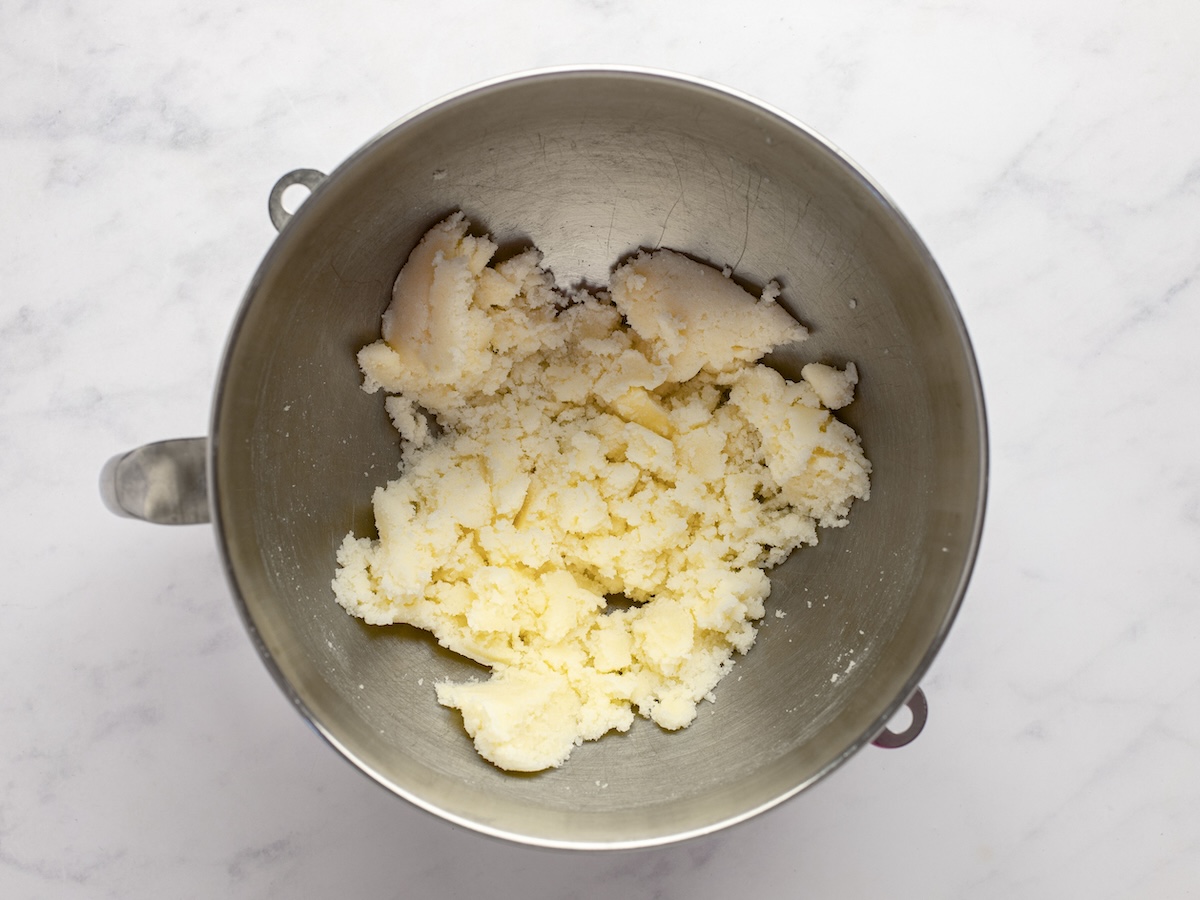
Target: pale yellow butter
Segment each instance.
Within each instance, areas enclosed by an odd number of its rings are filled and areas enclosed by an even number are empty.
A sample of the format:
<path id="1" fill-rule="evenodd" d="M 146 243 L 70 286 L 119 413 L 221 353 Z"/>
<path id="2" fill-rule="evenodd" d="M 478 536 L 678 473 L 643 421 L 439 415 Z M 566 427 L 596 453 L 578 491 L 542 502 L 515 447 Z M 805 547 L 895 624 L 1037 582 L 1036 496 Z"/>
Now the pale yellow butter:
<path id="1" fill-rule="evenodd" d="M 614 271 L 607 295 L 563 296 L 532 250 L 493 267 L 494 242 L 469 235 L 466 219 L 456 214 L 428 232 L 398 277 L 379 340 L 359 352 L 367 390 L 386 390 L 388 411 L 404 441 L 402 475 L 374 494 L 378 541 L 347 536 L 339 551 L 334 593 L 345 609 L 373 624 L 408 623 L 431 631 L 445 647 L 493 668 L 488 681 L 437 684 L 437 700 L 459 710 L 480 754 L 505 770 L 534 771 L 562 764 L 579 743 L 630 728 L 636 713 L 672 730 L 688 725 L 738 654 L 749 651 L 771 587 L 764 570 L 817 538 L 816 526 L 844 526 L 852 500 L 869 496 L 869 465 L 856 434 L 828 412 L 851 401 L 858 372 L 811 364 L 795 384 L 757 362 L 771 348 L 803 339 L 807 332 L 775 301 L 780 289 L 772 284 L 757 299 L 720 272 L 669 251 L 639 254 Z M 633 603 L 609 603 L 618 594 Z"/>

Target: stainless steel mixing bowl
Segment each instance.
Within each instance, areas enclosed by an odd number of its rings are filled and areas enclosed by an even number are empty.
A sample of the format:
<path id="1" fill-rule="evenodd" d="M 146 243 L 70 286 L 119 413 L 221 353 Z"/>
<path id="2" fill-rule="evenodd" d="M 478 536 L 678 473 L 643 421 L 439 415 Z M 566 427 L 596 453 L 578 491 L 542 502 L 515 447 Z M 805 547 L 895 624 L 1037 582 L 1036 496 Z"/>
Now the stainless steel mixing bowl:
<path id="1" fill-rule="evenodd" d="M 321 734 L 364 773 L 421 807 L 482 832 L 540 845 L 590 848 L 651 845 L 711 831 L 751 816 L 805 789 L 872 740 L 915 691 L 962 601 L 980 537 L 986 486 L 985 420 L 978 373 L 956 304 L 927 249 L 883 192 L 832 145 L 779 112 L 711 85 L 653 72 L 609 69 L 540 71 L 485 84 L 420 110 L 373 139 L 327 177 L 311 170 L 288 174 L 275 188 L 269 208 L 281 232 L 253 278 L 230 337 L 216 390 L 209 438 L 143 448 L 111 461 L 102 478 L 107 501 L 117 510 L 160 521 L 213 520 L 232 589 L 248 629 L 279 685 Z M 455 712 L 435 703 L 433 683 L 481 671 L 410 627 L 368 627 L 334 604 L 330 586 L 337 544 L 348 531 L 373 535 L 372 490 L 397 474 L 399 444 L 378 396 L 362 392 L 354 352 L 377 337 L 391 283 L 423 231 L 457 208 L 509 249 L 536 243 L 561 283 L 604 283 L 615 261 L 640 247 L 669 247 L 734 270 L 734 276 L 757 288 L 773 278 L 783 284 L 783 303 L 813 331 L 810 340 L 770 360 L 792 378 L 806 361 L 856 362 L 861 376 L 857 399 L 841 416 L 859 432 L 874 467 L 871 499 L 854 505 L 849 528 L 823 531 L 819 546 L 800 551 L 773 572 L 769 610 L 757 643 L 685 732 L 667 733 L 647 721 L 578 748 L 564 767 L 533 776 L 505 774 L 477 756 Z M 279 194 L 295 181 L 315 189 L 289 222 Z"/>

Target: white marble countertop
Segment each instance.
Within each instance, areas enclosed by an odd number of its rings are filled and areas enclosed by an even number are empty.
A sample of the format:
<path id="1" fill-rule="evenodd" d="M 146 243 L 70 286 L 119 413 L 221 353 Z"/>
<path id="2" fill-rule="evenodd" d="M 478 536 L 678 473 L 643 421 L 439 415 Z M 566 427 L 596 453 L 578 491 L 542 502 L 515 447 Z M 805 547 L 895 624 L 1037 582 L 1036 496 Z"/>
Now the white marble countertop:
<path id="1" fill-rule="evenodd" d="M 654 897 L 1173 898 L 1200 895 L 1200 385 L 1194 347 L 1200 328 L 1200 9 L 1193 1 L 759 2 L 741 6 L 704 0 L 401 4 L 372 0 L 310 5 L 278 2 L 33 3 L 0 4 L 0 385 L 0 684 L 0 897 Z M 281 173 L 303 165 L 327 170 L 404 112 L 463 86 L 521 69 L 572 63 L 641 64 L 708 78 L 764 99 L 825 133 L 885 186 L 927 241 L 958 296 L 981 365 L 991 425 L 992 485 L 982 553 L 962 612 L 924 684 L 933 711 L 926 732 L 904 751 L 865 750 L 821 785 L 765 815 L 719 834 L 655 850 L 584 854 L 526 848 L 469 833 L 409 806 L 370 783 L 313 734 L 269 678 L 245 635 L 221 574 L 211 528 L 162 528 L 113 517 L 99 503 L 96 474 L 109 455 L 153 439 L 204 433 L 223 338 L 254 268 L 275 235 L 265 216 L 265 194 Z"/>

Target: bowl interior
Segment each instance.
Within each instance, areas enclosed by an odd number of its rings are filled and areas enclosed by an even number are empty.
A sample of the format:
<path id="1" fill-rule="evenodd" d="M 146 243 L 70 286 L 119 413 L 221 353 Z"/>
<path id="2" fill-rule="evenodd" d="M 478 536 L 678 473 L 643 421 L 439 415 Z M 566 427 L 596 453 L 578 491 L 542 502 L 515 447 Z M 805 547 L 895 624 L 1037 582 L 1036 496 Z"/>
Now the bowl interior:
<path id="1" fill-rule="evenodd" d="M 280 683 L 329 740 L 372 777 L 423 807 L 486 832 L 553 846 L 633 846 L 697 834 L 746 817 L 804 788 L 867 742 L 905 699 L 933 657 L 960 601 L 975 553 L 983 510 L 985 443 L 982 404 L 973 358 L 953 299 L 922 243 L 877 189 L 827 144 L 779 115 L 708 86 L 651 74 L 613 71 L 540 74 L 486 86 L 420 112 L 372 141 L 324 181 L 281 233 L 252 282 L 227 350 L 213 418 L 213 499 L 229 573 L 248 625 Z M 792 378 L 805 362 L 857 363 L 861 378 L 856 401 L 839 415 L 859 432 L 874 469 L 871 500 L 855 505 L 849 528 L 823 531 L 820 545 L 800 551 L 774 571 L 767 615 L 757 642 L 686 731 L 668 734 L 649 722 L 578 748 L 564 768 L 528 777 L 502 773 L 476 755 L 456 713 L 435 703 L 434 681 L 480 671 L 415 629 L 367 627 L 335 605 L 330 587 L 336 547 L 348 531 L 374 536 L 371 491 L 396 475 L 400 448 L 379 396 L 362 393 L 354 352 L 377 336 L 393 279 L 423 231 L 457 208 L 498 239 L 504 252 L 536 243 L 561 284 L 603 284 L 616 261 L 639 248 L 669 247 L 720 266 L 756 290 L 773 278 L 783 286 L 783 302 L 813 333 L 808 341 L 770 360 Z"/>

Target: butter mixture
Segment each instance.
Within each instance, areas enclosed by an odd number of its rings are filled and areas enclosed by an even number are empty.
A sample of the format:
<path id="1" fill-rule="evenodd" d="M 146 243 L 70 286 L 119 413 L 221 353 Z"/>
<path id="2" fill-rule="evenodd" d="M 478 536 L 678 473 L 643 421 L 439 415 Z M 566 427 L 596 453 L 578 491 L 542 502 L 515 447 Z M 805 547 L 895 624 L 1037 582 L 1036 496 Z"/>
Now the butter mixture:
<path id="1" fill-rule="evenodd" d="M 800 545 L 817 543 L 817 526 L 845 526 L 851 502 L 868 496 L 870 467 L 855 433 L 829 413 L 851 401 L 858 372 L 810 363 L 794 383 L 758 361 L 773 347 L 804 339 L 806 332 L 775 300 L 779 288 L 770 284 L 757 299 L 720 272 L 669 250 L 638 253 L 614 271 L 607 293 L 562 295 L 534 249 L 494 265 L 495 243 L 468 233 L 468 222 L 458 213 L 430 230 L 402 268 L 382 323 L 382 338 L 358 353 L 367 391 L 386 391 L 386 407 L 403 440 L 401 476 L 373 495 L 378 541 L 347 535 L 339 551 L 334 590 L 339 604 L 371 624 L 407 623 L 431 631 L 443 646 L 491 668 L 490 679 L 436 684 L 437 700 L 457 710 L 480 755 L 506 770 L 535 771 L 562 764 L 578 743 L 631 727 L 636 713 L 669 730 L 688 726 L 738 654 L 749 651 L 771 587 L 766 572 Z"/>

